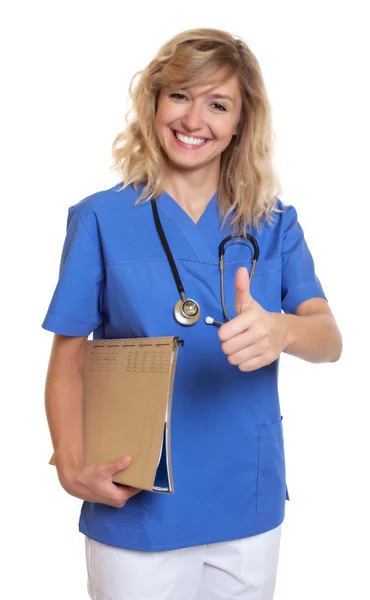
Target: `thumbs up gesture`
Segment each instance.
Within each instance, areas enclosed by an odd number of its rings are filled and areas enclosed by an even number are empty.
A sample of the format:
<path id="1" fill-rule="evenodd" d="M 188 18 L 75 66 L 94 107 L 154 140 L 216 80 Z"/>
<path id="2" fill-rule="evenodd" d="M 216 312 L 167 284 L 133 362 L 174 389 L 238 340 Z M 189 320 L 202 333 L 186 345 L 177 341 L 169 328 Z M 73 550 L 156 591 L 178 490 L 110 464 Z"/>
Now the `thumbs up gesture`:
<path id="1" fill-rule="evenodd" d="M 259 303 L 254 300 L 250 292 L 249 272 L 244 266 L 237 270 L 235 281 L 235 301 L 234 305 L 237 316 L 221 326 L 218 331 L 219 338 L 222 342 L 222 350 L 227 356 L 230 364 L 235 365 L 242 371 L 246 372 L 255 370 L 272 363 L 277 359 L 283 350 L 287 333 L 280 313 L 274 313 L 264 310 Z"/>

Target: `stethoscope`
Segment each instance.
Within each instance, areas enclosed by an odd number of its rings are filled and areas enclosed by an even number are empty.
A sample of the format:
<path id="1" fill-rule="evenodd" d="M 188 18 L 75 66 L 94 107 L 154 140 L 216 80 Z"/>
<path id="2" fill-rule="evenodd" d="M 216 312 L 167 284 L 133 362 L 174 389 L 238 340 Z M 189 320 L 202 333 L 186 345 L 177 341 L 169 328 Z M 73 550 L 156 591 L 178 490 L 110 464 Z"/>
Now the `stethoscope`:
<path id="1" fill-rule="evenodd" d="M 195 324 L 199 320 L 201 313 L 199 304 L 194 300 L 187 297 L 170 248 L 162 227 L 157 208 L 156 201 L 153 199 L 151 203 L 156 229 L 167 257 L 180 297 L 174 307 L 174 316 L 178 323 L 186 326 Z M 224 257 L 227 243 L 232 240 L 238 239 L 246 244 L 251 243 L 253 247 L 253 254 L 251 271 L 249 277 L 251 282 L 254 273 L 257 261 L 259 257 L 259 247 L 256 239 L 247 232 L 243 235 L 237 234 L 232 234 L 223 239 L 219 245 L 219 265 L 221 277 L 221 299 L 224 316 L 227 320 L 231 320 L 226 309 L 224 282 Z M 206 317 L 205 322 L 208 324 L 222 325 L 223 323 L 210 317 Z"/>

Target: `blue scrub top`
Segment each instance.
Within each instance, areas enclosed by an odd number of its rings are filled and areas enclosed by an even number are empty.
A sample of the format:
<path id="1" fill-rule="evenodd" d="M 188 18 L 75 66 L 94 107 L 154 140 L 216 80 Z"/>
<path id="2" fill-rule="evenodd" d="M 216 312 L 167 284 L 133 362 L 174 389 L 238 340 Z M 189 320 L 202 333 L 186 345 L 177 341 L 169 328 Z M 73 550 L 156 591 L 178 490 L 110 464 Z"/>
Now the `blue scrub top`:
<path id="1" fill-rule="evenodd" d="M 59 279 L 43 324 L 45 329 L 67 336 L 86 336 L 94 331 L 94 339 L 155 336 L 179 336 L 186 343 L 180 348 L 173 394 L 171 444 L 175 492 L 169 495 L 142 491 L 120 509 L 97 503 L 83 502 L 78 528 L 87 536 L 105 544 L 129 549 L 149 551 L 167 550 L 230 540 L 255 535 L 277 527 L 284 519 L 287 494 L 282 423 L 278 392 L 278 360 L 256 371 L 245 373 L 229 363 L 222 350 L 216 327 L 203 323 L 207 315 L 224 322 L 221 302 L 218 245 L 232 230 L 228 227 L 220 228 L 216 194 L 211 200 L 197 225 L 166 191 L 157 201 L 161 222 L 176 262 L 187 296 L 199 302 L 202 314 L 197 324 L 188 327 L 178 324 L 173 315 L 173 308 L 179 296 L 167 259 L 155 227 L 150 202 L 133 205 L 142 188 L 135 191 L 131 185 L 121 192 L 118 186 L 93 194 L 69 209 L 67 232 L 62 254 Z M 251 295 L 268 311 L 293 313 L 299 304 L 312 297 L 325 297 L 294 208 L 279 201 L 273 224 L 265 223 L 259 232 L 249 229 L 260 245 L 260 256 L 251 285 Z M 251 267 L 251 249 L 243 244 L 231 244 L 225 253 L 225 297 L 230 318 L 234 316 L 234 279 L 239 266 Z"/>

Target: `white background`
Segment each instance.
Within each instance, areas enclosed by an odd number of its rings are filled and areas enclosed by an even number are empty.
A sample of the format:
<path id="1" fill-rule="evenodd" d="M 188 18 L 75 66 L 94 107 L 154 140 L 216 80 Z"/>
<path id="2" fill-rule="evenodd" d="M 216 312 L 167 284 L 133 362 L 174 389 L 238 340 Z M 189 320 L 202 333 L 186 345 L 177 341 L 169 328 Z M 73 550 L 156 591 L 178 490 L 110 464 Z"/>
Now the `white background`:
<path id="1" fill-rule="evenodd" d="M 52 450 L 44 412 L 44 383 L 52 335 L 40 328 L 57 279 L 68 207 L 90 194 L 112 186 L 119 180 L 109 172 L 112 138 L 123 128 L 128 84 L 132 75 L 148 63 L 164 41 L 184 29 L 201 26 L 218 27 L 243 37 L 259 60 L 273 109 L 274 127 L 277 139 L 276 164 L 283 186 L 282 202 L 296 206 L 320 278 L 344 338 L 344 352 L 339 363 L 315 365 L 283 355 L 280 370 L 281 407 L 284 420 L 288 484 L 291 500 L 287 506 L 275 600 L 319 600 L 370 597 L 369 569 L 369 450 L 368 317 L 369 241 L 369 40 L 364 1 L 339 2 L 193 1 L 128 2 L 63 1 L 11 2 L 1 16 L 2 93 L 1 132 L 2 242 L 1 286 L 3 347 L 2 372 L 2 431 L 1 556 L 3 598 L 86 600 L 83 536 L 76 531 L 81 501 L 66 494 L 58 484 L 55 469 L 47 464 Z"/>

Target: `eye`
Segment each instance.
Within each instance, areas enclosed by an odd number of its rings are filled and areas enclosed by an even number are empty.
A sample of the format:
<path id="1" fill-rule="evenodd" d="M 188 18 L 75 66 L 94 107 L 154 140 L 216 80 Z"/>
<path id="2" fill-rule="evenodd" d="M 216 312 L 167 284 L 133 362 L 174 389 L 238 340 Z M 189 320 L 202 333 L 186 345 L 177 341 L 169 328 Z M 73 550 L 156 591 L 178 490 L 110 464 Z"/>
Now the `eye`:
<path id="1" fill-rule="evenodd" d="M 178 100 L 187 99 L 186 96 L 180 93 L 171 93 L 170 96 L 171 98 L 180 99 Z"/>
<path id="2" fill-rule="evenodd" d="M 225 106 L 221 104 L 217 103 L 213 103 L 212 106 L 216 108 L 216 110 L 224 111 L 226 112 L 227 110 Z"/>

